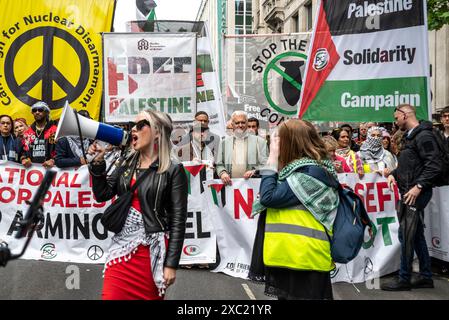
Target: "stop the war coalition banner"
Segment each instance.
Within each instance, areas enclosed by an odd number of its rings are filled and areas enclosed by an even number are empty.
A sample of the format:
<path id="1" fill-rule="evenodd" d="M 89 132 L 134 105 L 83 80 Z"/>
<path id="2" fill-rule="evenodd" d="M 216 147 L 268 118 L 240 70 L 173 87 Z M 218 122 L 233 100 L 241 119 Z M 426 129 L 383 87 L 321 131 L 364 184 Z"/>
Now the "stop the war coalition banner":
<path id="1" fill-rule="evenodd" d="M 169 114 L 173 121 L 181 121 L 192 120 L 196 111 L 196 33 L 167 34 L 155 33 L 103 33 L 105 82 L 104 99 L 105 122 L 122 122 L 133 121 L 138 113 L 147 108 Z"/>
<path id="2" fill-rule="evenodd" d="M 260 133 L 264 134 L 265 130 L 272 128 L 288 118 L 296 115 L 303 83 L 310 37 L 310 33 L 292 34 L 254 35 L 247 36 L 229 35 L 225 37 L 225 64 L 226 103 L 228 115 L 237 110 L 243 110 L 247 112 L 249 117 L 254 117 L 260 120 Z"/>
<path id="3" fill-rule="evenodd" d="M 421 119 L 428 119 L 431 114 L 429 79 L 428 37 L 425 0 L 322 0 L 319 5 L 306 72 L 299 112 L 299 117 L 310 120 L 351 121 L 392 121 L 393 108 L 400 104 L 409 103 L 417 108 L 417 116 Z"/>
<path id="4" fill-rule="evenodd" d="M 115 0 L 109 0 L 38 0 L 1 0 L 0 5 L 2 15 L 0 21 L 0 114 L 9 114 L 12 118 L 23 117 L 31 124 L 34 120 L 29 108 L 37 101 L 44 100 L 50 105 L 52 119 L 59 118 L 66 101 L 77 110 L 86 109 L 94 119 L 98 119 L 102 94 L 102 57 L 100 32 L 111 31 Z"/>

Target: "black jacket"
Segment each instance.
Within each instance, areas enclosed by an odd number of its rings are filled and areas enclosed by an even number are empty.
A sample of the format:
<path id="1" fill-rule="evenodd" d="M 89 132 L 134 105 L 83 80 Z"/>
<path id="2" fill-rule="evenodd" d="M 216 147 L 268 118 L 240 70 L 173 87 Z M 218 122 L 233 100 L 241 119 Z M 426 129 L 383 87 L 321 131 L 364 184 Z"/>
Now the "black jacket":
<path id="1" fill-rule="evenodd" d="M 58 139 L 56 143 L 56 152 L 55 163 L 57 167 L 61 168 L 74 167 L 81 166 L 81 161 L 80 157 L 76 156 L 71 149 L 70 144 L 66 137 L 61 137 L 63 138 Z M 89 150 L 85 150 L 86 153 Z"/>
<path id="2" fill-rule="evenodd" d="M 441 163 L 442 159 L 439 150 L 435 137 L 432 131 L 432 123 L 428 121 L 422 121 L 407 137 L 407 131 L 404 135 L 404 143 L 398 159 L 398 167 L 392 173 L 397 180 L 399 189 L 401 194 L 405 194 L 413 187 L 418 184 L 422 185 L 423 189 L 422 195 L 426 194 L 426 192 L 432 189 L 434 181 L 442 173 Z"/>
<path id="3" fill-rule="evenodd" d="M 170 168 L 162 174 L 157 174 L 158 164 L 157 161 L 150 166 L 151 173 L 138 185 L 138 195 L 142 211 L 145 229 L 146 233 L 152 233 L 164 231 L 169 231 L 169 239 L 165 262 L 165 266 L 177 268 L 178 266 L 184 239 L 187 215 L 188 180 L 182 164 L 171 164 Z M 109 200 L 116 195 L 119 196 L 130 189 L 130 184 L 139 154 L 137 153 L 126 161 L 109 176 L 105 175 L 106 166 L 105 162 L 99 165 L 90 165 L 90 171 L 92 175 L 93 191 L 97 201 L 102 202 Z"/>

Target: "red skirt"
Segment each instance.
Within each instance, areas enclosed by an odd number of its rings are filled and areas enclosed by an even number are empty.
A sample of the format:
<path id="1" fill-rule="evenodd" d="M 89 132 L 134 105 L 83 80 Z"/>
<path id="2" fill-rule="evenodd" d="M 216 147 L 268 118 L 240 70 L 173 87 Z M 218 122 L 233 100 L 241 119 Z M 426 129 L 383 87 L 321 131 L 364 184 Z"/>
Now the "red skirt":
<path id="1" fill-rule="evenodd" d="M 158 289 L 155 284 L 151 270 L 150 262 L 149 247 L 141 245 L 139 245 L 136 253 L 132 254 L 131 259 L 126 262 L 122 257 L 122 261 L 107 267 L 105 271 L 104 278 L 102 297 L 103 300 L 163 300 L 164 296 L 160 297 L 158 293 Z"/>
<path id="2" fill-rule="evenodd" d="M 104 274 L 104 279 L 102 297 L 103 300 L 163 300 L 164 297 L 159 296 L 157 287 L 153 279 L 153 275 L 151 270 L 149 246 L 139 245 L 136 252 L 131 254 L 131 258 L 127 262 L 122 258 L 120 262 L 107 267 Z M 141 212 L 141 207 L 138 198 L 136 189 L 132 201 L 132 206 Z M 136 180 L 132 179 L 131 186 Z"/>

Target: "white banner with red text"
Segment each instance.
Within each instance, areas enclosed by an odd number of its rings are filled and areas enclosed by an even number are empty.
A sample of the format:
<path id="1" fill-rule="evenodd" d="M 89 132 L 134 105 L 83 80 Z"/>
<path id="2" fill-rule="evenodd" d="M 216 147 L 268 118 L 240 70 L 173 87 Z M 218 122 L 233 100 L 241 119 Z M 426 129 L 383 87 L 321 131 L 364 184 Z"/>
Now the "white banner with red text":
<path id="1" fill-rule="evenodd" d="M 211 219 L 215 230 L 220 258 L 220 264 L 211 272 L 222 272 L 228 275 L 245 279 L 247 278 L 251 261 L 251 255 L 257 228 L 258 216 L 251 218 L 252 202 L 259 192 L 260 179 L 252 179 L 248 180 L 240 179 L 232 179 L 232 186 L 225 187 L 221 180 L 209 180 L 204 183 L 207 193 L 207 202 Z"/>
<path id="2" fill-rule="evenodd" d="M 104 263 L 112 234 L 105 231 L 100 221 L 101 215 L 111 202 L 97 203 L 94 197 L 87 167 L 83 166 L 77 169 L 73 168 L 64 170 L 53 168 L 58 173 L 47 194 L 43 205 L 44 211 L 44 220 L 40 222 L 31 242 L 22 258 L 27 259 L 81 263 Z M 11 162 L 1 162 L 0 167 L 0 239 L 6 240 L 13 254 L 19 253 L 23 247 L 25 239 L 19 240 L 15 239 L 19 223 L 26 214 L 28 207 L 25 201 L 31 201 L 44 176 L 46 170 L 40 165 L 34 165 L 28 169 Z M 189 181 L 189 197 L 185 239 L 180 264 L 214 263 L 216 258 L 216 239 L 204 202 L 204 190 L 201 182 L 212 178 L 213 172 L 209 163 L 195 163 L 185 162 L 185 168 Z"/>
<path id="3" fill-rule="evenodd" d="M 37 230 L 22 258 L 27 259 L 83 263 L 103 263 L 109 242 L 108 232 L 104 228 L 100 221 L 101 215 L 111 202 L 97 203 L 95 199 L 92 190 L 87 167 L 83 166 L 77 169 L 73 167 L 67 170 L 53 169 L 58 172 L 44 199 L 43 208 L 44 219 L 39 222 Z M 31 201 L 43 179 L 46 169 L 37 163 L 28 169 L 11 162 L 3 162 L 0 166 L 0 237 L 7 242 L 13 254 L 20 252 L 24 245 L 25 239 L 15 239 L 16 232 L 28 209 L 27 201 Z"/>
<path id="4" fill-rule="evenodd" d="M 333 282 L 363 282 L 399 270 L 399 250 L 400 246 L 397 235 L 398 225 L 395 208 L 395 204 L 399 197 L 397 190 L 393 193 L 388 188 L 386 180 L 376 174 L 367 174 L 360 180 L 357 174 L 340 174 L 339 178 L 340 182 L 353 188 L 363 199 L 369 215 L 375 226 L 373 239 L 368 238 L 358 256 L 351 262 L 345 265 L 337 264 L 336 269 L 331 274 Z M 225 187 L 220 180 L 206 181 L 209 208 L 212 222 L 215 228 L 221 261 L 219 266 L 213 272 L 221 272 L 236 277 L 247 278 L 255 234 L 257 227 L 257 215 L 254 220 L 250 216 L 253 200 L 258 196 L 260 179 L 245 180 L 241 179 L 232 179 L 232 186 Z"/>

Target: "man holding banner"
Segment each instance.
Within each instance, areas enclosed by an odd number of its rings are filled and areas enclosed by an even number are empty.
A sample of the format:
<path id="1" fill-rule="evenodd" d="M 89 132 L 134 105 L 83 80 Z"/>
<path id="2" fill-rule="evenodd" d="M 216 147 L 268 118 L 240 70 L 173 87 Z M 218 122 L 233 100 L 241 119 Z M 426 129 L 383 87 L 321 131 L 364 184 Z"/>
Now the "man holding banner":
<path id="1" fill-rule="evenodd" d="M 434 288 L 431 269 L 431 262 L 424 234 L 423 216 L 424 210 L 432 196 L 432 188 L 436 179 L 441 173 L 441 160 L 437 143 L 432 132 L 432 123 L 427 121 L 419 122 L 416 117 L 415 108 L 408 104 L 402 104 L 395 109 L 394 116 L 395 121 L 399 128 L 405 132 L 405 144 L 399 156 L 397 169 L 393 170 L 388 177 L 388 183 L 390 188 L 397 182 L 402 198 L 397 208 L 400 226 L 399 231 L 399 239 L 401 243 L 401 263 L 399 273 L 399 277 L 392 282 L 381 286 L 382 290 L 393 291 L 407 291 L 413 288 Z M 419 261 L 420 275 L 418 279 L 411 281 L 411 275 L 414 252 L 417 254 Z"/>

